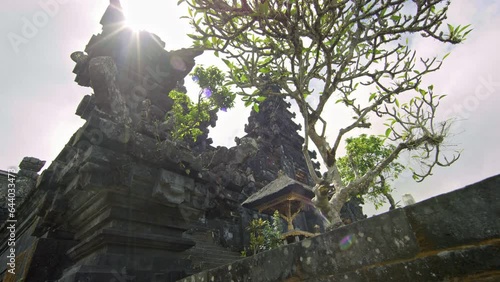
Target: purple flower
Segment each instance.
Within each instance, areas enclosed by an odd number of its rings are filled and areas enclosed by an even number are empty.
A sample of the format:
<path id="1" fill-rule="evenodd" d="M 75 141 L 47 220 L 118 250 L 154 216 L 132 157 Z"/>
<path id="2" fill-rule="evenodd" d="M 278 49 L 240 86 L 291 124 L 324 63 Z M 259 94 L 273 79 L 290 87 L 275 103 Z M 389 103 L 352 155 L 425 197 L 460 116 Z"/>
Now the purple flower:
<path id="1" fill-rule="evenodd" d="M 194 82 L 198 82 L 199 81 L 199 77 L 196 75 L 194 75 L 193 74 L 192 79 Z"/>
<path id="2" fill-rule="evenodd" d="M 209 88 L 205 88 L 204 90 L 203 88 L 203 93 L 207 99 L 208 98 L 211 97 L 212 93 L 212 92 Z"/>
<path id="3" fill-rule="evenodd" d="M 220 111 L 227 112 L 227 108 L 225 107 L 223 107 L 219 109 L 222 110 Z"/>

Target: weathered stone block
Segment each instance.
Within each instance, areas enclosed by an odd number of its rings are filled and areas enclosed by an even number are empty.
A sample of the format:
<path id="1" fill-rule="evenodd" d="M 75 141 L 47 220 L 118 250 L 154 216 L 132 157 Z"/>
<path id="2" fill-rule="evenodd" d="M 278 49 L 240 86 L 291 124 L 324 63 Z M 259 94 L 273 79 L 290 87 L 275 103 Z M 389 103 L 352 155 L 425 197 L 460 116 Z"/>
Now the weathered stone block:
<path id="1" fill-rule="evenodd" d="M 464 244 L 490 239 L 496 237 L 500 234 L 500 220 L 497 219 L 500 213 L 500 176 L 496 176 L 447 194 L 441 195 L 419 203 L 404 208 L 410 223 L 416 235 L 422 251 L 448 248 Z"/>
<path id="2" fill-rule="evenodd" d="M 179 204 L 185 201 L 185 192 L 190 189 L 194 186 L 194 180 L 172 172 L 164 170 L 160 170 L 160 173 L 157 181 L 153 189 L 153 197 L 162 201 L 166 201 L 175 204 Z"/>
<path id="3" fill-rule="evenodd" d="M 305 281 L 310 282 L 322 282 L 326 281 L 337 282 L 363 282 L 368 281 L 364 274 L 361 270 L 358 270 L 346 273 L 336 274 L 328 276 L 317 276 L 310 279 L 305 280 Z M 302 280 L 298 280 L 296 281 L 300 281 Z"/>
<path id="4" fill-rule="evenodd" d="M 36 180 L 38 176 L 38 173 L 34 171 L 26 170 L 20 170 L 17 175 L 19 178 L 24 177 L 29 179 L 30 180 Z"/>
<path id="5" fill-rule="evenodd" d="M 326 275 L 338 272 L 345 272 L 375 263 L 379 263 L 384 261 L 404 259 L 413 257 L 418 253 L 418 249 L 413 232 L 407 222 L 406 216 L 402 210 L 396 210 L 367 220 L 361 221 L 338 229 L 328 233 L 305 240 L 300 243 L 301 247 L 300 260 L 301 269 L 311 277 L 318 275 Z"/>
<path id="6" fill-rule="evenodd" d="M 280 249 L 279 252 L 264 252 L 244 260 L 240 260 L 230 265 L 223 266 L 209 271 L 207 275 L 208 281 L 281 281 L 296 275 L 301 275 L 296 263 L 297 253 L 299 246 L 295 245 L 289 245 Z"/>
<path id="7" fill-rule="evenodd" d="M 33 157 L 24 157 L 19 166 L 20 169 L 23 170 L 27 170 L 35 172 L 41 171 L 39 170 L 45 165 L 45 161 L 43 161 Z"/>
<path id="8" fill-rule="evenodd" d="M 61 266 L 69 266 L 69 259 L 66 255 L 66 251 L 70 248 L 75 245 L 76 242 L 71 240 L 60 240 L 52 238 L 51 239 L 43 238 L 39 238 L 36 246 L 36 250 L 30 263 L 29 275 L 26 279 L 26 281 L 43 281 L 57 279 L 62 274 L 62 270 Z"/>
<path id="9" fill-rule="evenodd" d="M 419 281 L 423 282 L 440 281 L 482 281 L 474 279 L 467 280 L 466 277 L 473 276 L 479 273 L 484 273 L 493 272 L 500 269 L 500 246 L 486 245 L 472 248 L 440 252 L 434 255 L 398 263 L 376 266 L 363 271 L 364 275 L 363 281 L 392 281 L 396 282 L 403 281 Z M 500 273 L 497 272 L 496 277 L 500 279 Z"/>

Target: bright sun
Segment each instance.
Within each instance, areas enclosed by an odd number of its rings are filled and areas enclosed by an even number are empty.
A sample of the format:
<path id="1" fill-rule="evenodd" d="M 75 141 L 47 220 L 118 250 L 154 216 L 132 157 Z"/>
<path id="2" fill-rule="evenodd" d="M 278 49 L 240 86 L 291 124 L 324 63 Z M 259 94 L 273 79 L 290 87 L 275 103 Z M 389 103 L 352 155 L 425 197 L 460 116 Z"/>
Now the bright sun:
<path id="1" fill-rule="evenodd" d="M 168 18 L 172 17 L 171 13 L 172 7 L 172 3 L 167 2 L 176 2 L 171 0 L 168 1 L 164 0 L 122 0 L 121 2 L 128 26 L 135 30 L 154 30 L 160 28 L 158 27 L 168 22 Z"/>

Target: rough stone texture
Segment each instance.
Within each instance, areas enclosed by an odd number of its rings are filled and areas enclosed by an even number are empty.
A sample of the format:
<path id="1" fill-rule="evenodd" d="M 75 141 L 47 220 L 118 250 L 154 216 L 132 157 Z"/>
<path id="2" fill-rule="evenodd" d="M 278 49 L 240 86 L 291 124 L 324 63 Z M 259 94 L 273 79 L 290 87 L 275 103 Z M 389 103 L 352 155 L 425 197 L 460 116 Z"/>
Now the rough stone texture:
<path id="1" fill-rule="evenodd" d="M 256 180 L 255 185 L 244 192 L 249 196 L 272 181 L 278 178 L 278 172 L 281 171 L 287 176 L 310 186 L 315 186 L 309 174 L 302 148 L 304 142 L 304 138 L 296 132 L 301 128 L 293 120 L 296 114 L 289 111 L 291 104 L 287 102 L 282 98 L 278 96 L 273 96 L 262 102 L 259 107 L 259 112 L 252 111 L 248 123 L 245 127 L 246 135 L 242 138 L 236 140 L 240 147 L 250 142 L 255 142 L 258 148 L 256 154 L 249 157 L 243 162 L 243 166 L 248 167 Z M 359 201 L 354 200 L 345 204 L 341 211 L 341 218 L 350 222 L 354 222 L 365 218 L 366 217 L 363 213 Z M 313 230 L 307 227 L 307 221 L 315 221 L 314 216 L 306 215 L 306 219 L 304 223 L 300 223 L 296 227 L 313 232 Z M 313 161 L 313 165 L 316 169 L 320 167 L 318 162 Z M 310 156 L 314 159 L 316 158 L 316 152 L 310 152 Z M 323 223 L 318 224 L 323 228 Z"/>
<path id="2" fill-rule="evenodd" d="M 39 178 L 37 173 L 45 162 L 32 158 L 24 158 L 16 183 L 18 189 L 16 239 L 16 277 L 6 275 L 6 255 L 9 251 L 6 239 L 10 234 L 2 227 L 0 250 L 2 263 L 0 271 L 1 278 L 30 281 L 123 281 L 122 276 L 133 277 L 138 281 L 173 281 L 184 276 L 191 263 L 181 253 L 195 245 L 194 241 L 183 237 L 183 233 L 201 216 L 209 201 L 208 180 L 198 175 L 202 169 L 200 159 L 186 147 L 167 140 L 167 131 L 159 132 L 155 126 L 158 117 L 162 118 L 171 105 L 167 93 L 178 84 L 194 65 L 194 58 L 202 52 L 191 49 L 168 52 L 163 49 L 164 45 L 155 35 L 143 31 L 136 39 L 131 30 L 116 22 L 121 18 L 118 1 L 112 1 L 102 20 L 103 32 L 91 39 L 85 51 L 74 53 L 76 79 L 79 84 L 92 87 L 94 94 L 84 97 L 76 112 L 87 121 L 73 136 L 48 169 Z M 145 109 L 138 107 L 150 100 L 157 108 L 158 116 L 142 115 Z M 128 48 L 141 45 L 141 53 Z M 139 60 L 144 64 L 138 65 L 137 55 L 144 56 Z"/>
<path id="3" fill-rule="evenodd" d="M 216 113 L 211 113 L 211 121 L 201 125 L 202 137 L 196 142 L 171 141 L 170 135 L 171 125 L 163 121 L 174 103 L 167 95 L 173 88 L 184 92 L 183 81 L 194 65 L 194 58 L 203 52 L 196 49 L 164 50 L 165 44 L 156 35 L 143 31 L 136 34 L 124 26 L 119 1 L 113 0 L 101 20 L 102 32 L 92 37 L 84 51 L 73 53 L 75 80 L 80 85 L 92 88 L 93 94 L 84 96 L 75 113 L 87 121 L 71 138 L 49 167 L 38 176 L 43 162 L 33 158 L 23 160 L 16 184 L 20 193 L 17 201 L 16 252 L 20 274 L 15 277 L 6 275 L 7 228 L 0 229 L 0 277 L 5 280 L 46 281 L 174 281 L 210 266 L 225 264 L 248 244 L 249 235 L 245 228 L 251 220 L 259 216 L 256 212 L 241 207 L 241 203 L 250 195 L 274 179 L 280 169 L 301 182 L 310 182 L 301 148 L 303 140 L 297 132 L 299 126 L 292 121 L 293 114 L 287 109 L 291 106 L 282 99 L 270 99 L 262 104 L 260 113 L 252 112 L 247 128 L 247 135 L 237 140 L 237 145 L 230 148 L 209 146 L 208 127 L 214 126 L 217 119 Z M 316 224 L 321 225 L 321 219 L 314 212 L 306 212 L 297 217 L 295 226 L 311 231 Z M 358 204 L 353 204 L 346 215 L 354 221 L 364 217 Z M 201 230 L 209 234 L 211 242 L 208 246 L 192 235 Z M 217 260 L 206 254 L 211 251 L 224 254 L 227 259 Z"/>
<path id="4" fill-rule="evenodd" d="M 456 191 L 433 198 L 402 209 L 396 210 L 340 228 L 304 241 L 265 252 L 229 265 L 202 272 L 179 281 L 185 282 L 214 281 L 389 281 L 499 281 L 500 274 L 500 223 L 498 219 L 500 194 L 500 175 L 498 175 Z"/>
<path id="5" fill-rule="evenodd" d="M 419 242 L 419 244 L 423 251 L 448 248 L 460 245 L 474 244 L 476 242 L 496 238 L 500 232 L 500 224 L 486 224 L 492 220 L 492 217 L 500 216 L 500 194 L 498 188 L 500 185 L 500 178 L 494 177 L 472 185 L 474 189 L 464 189 L 459 193 L 452 193 L 433 198 L 427 201 L 409 206 L 405 208 L 410 222 Z M 462 221 L 462 224 L 457 224 L 458 220 Z M 462 203 L 468 203 L 466 206 Z"/>
<path id="6" fill-rule="evenodd" d="M 36 158 L 30 157 L 24 157 L 19 166 L 20 169 L 23 170 L 31 171 L 35 172 L 39 172 L 44 165 L 45 165 L 45 161 L 42 161 Z"/>
<path id="7" fill-rule="evenodd" d="M 28 194 L 34 189 L 38 178 L 38 173 L 45 164 L 45 162 L 33 157 L 24 157 L 19 166 L 20 170 L 17 174 L 16 184 L 16 188 L 17 204 L 21 204 L 25 199 Z"/>
<path id="8" fill-rule="evenodd" d="M 33 158 L 23 159 L 16 183 L 18 188 L 16 238 L 16 277 L 6 275 L 7 241 L 9 234 L 4 225 L 0 231 L 0 276 L 5 281 L 19 280 L 30 281 L 175 281 L 198 271 L 236 259 L 235 253 L 248 244 L 249 236 L 245 228 L 258 214 L 239 205 L 249 196 L 276 178 L 280 169 L 295 180 L 311 185 L 301 148 L 303 140 L 297 132 L 299 126 L 292 121 L 293 115 L 289 110 L 290 105 L 280 98 L 269 98 L 261 104 L 259 113 L 252 112 L 244 135 L 233 148 L 211 147 L 207 127 L 215 125 L 217 117 L 213 112 L 211 121 L 202 126 L 203 135 L 199 142 L 173 142 L 170 138 L 170 124 L 162 122 L 173 104 L 167 93 L 175 88 L 183 90 L 182 81 L 194 65 L 194 58 L 202 52 L 195 49 L 164 51 L 165 44 L 154 34 L 143 32 L 133 36 L 132 30 L 123 27 L 119 1 L 112 0 L 102 20 L 103 32 L 92 37 L 84 52 L 74 52 L 71 57 L 76 63 L 74 71 L 78 85 L 92 87 L 94 94 L 84 96 L 76 111 L 86 122 L 72 137 L 50 166 L 38 176 L 43 162 Z M 498 214 L 498 179 L 483 183 L 479 192 L 457 192 L 460 197 L 447 196 L 350 225 L 318 237 L 249 258 L 224 267 L 202 272 L 185 281 L 297 281 L 301 280 L 320 281 L 334 277 L 354 280 L 358 277 L 380 281 L 380 277 L 395 277 L 403 269 L 430 269 L 438 277 L 469 277 L 490 279 L 498 268 L 497 253 L 499 227 L 489 214 Z M 309 231 L 322 220 L 312 212 L 306 212 L 297 217 L 295 226 Z M 364 218 L 358 202 L 344 206 L 343 218 L 354 222 Z M 209 243 L 195 236 L 197 232 L 206 233 Z M 470 269 L 458 267 L 463 262 L 473 265 Z M 223 254 L 226 259 L 211 259 L 218 254 Z M 419 278 L 410 272 L 403 278 Z M 433 279 L 430 271 L 423 277 Z"/>

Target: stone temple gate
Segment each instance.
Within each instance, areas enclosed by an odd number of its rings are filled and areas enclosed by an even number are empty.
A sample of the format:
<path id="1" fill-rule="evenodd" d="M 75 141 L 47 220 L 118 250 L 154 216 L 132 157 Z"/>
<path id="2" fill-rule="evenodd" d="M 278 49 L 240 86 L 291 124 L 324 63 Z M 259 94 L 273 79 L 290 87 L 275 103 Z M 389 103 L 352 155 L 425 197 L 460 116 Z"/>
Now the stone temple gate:
<path id="1" fill-rule="evenodd" d="M 75 113 L 87 121 L 71 138 L 49 167 L 38 175 L 43 162 L 34 158 L 23 159 L 17 179 L 18 187 L 16 216 L 17 220 L 15 245 L 16 261 L 15 275 L 8 273 L 9 233 L 6 228 L 1 228 L 0 259 L 0 276 L 5 281 L 175 281 L 200 271 L 235 261 L 249 239 L 244 227 L 259 214 L 240 205 L 243 201 L 276 178 L 280 169 L 289 177 L 306 184 L 311 184 L 301 148 L 304 139 L 296 132 L 301 128 L 291 120 L 294 115 L 287 109 L 291 106 L 280 98 L 264 100 L 259 112 L 252 112 L 245 129 L 246 135 L 236 139 L 236 146 L 230 148 L 210 146 L 212 142 L 208 135 L 208 127 L 216 124 L 217 116 L 202 126 L 203 135 L 195 142 L 173 142 L 170 136 L 171 126 L 163 121 L 174 103 L 167 95 L 173 89 L 184 91 L 183 80 L 195 64 L 194 58 L 204 53 L 196 48 L 166 51 L 164 42 L 154 34 L 144 31 L 136 33 L 123 25 L 124 18 L 119 1 L 112 1 L 101 20 L 102 32 L 93 36 L 84 50 L 70 55 L 76 64 L 74 70 L 77 84 L 92 89 L 93 93 L 84 96 Z M 322 226 L 322 221 L 312 212 L 305 212 L 294 218 L 296 228 L 312 231 L 315 225 Z M 351 221 L 365 218 L 358 203 L 349 203 L 344 207 L 343 216 Z M 3 226 L 7 225 L 5 208 L 0 213 Z"/>
<path id="2" fill-rule="evenodd" d="M 457 191 L 366 220 L 357 202 L 346 203 L 341 216 L 353 224 L 242 260 L 238 253 L 249 243 L 248 223 L 260 214 L 241 205 L 252 195 L 262 195 L 248 202 L 258 203 L 265 197 L 262 187 L 285 180 L 277 189 L 312 184 L 301 149 L 304 140 L 297 132 L 301 127 L 292 121 L 294 114 L 289 111 L 290 104 L 279 98 L 270 98 L 261 103 L 259 112 L 252 112 L 245 127 L 246 136 L 236 139 L 235 147 L 213 147 L 207 129 L 216 124 L 217 116 L 213 114 L 210 122 L 201 125 L 202 135 L 195 142 L 174 142 L 170 135 L 171 125 L 163 121 L 174 103 L 167 94 L 174 89 L 184 92 L 183 79 L 195 65 L 195 58 L 204 52 L 194 48 L 166 52 L 164 43 L 156 35 L 143 31 L 135 33 L 123 25 L 124 17 L 118 0 L 112 0 L 101 21 L 102 33 L 92 36 L 84 51 L 75 52 L 70 56 L 75 62 L 76 83 L 84 87 L 90 87 L 93 93 L 84 96 L 75 113 L 87 122 L 74 134 L 50 166 L 38 175 L 45 162 L 32 158 L 24 158 L 17 174 L 0 171 L 0 278 L 4 281 L 55 281 L 59 282 L 114 281 L 252 281 L 497 281 L 500 276 L 499 224 L 500 176 L 495 177 Z M 307 232 L 324 231 L 323 222 L 311 208 L 293 216 L 291 228 Z M 15 238 L 11 239 L 9 215 L 5 198 L 9 181 L 16 183 Z M 15 274 L 11 274 L 9 265 L 11 253 L 15 253 Z"/>

